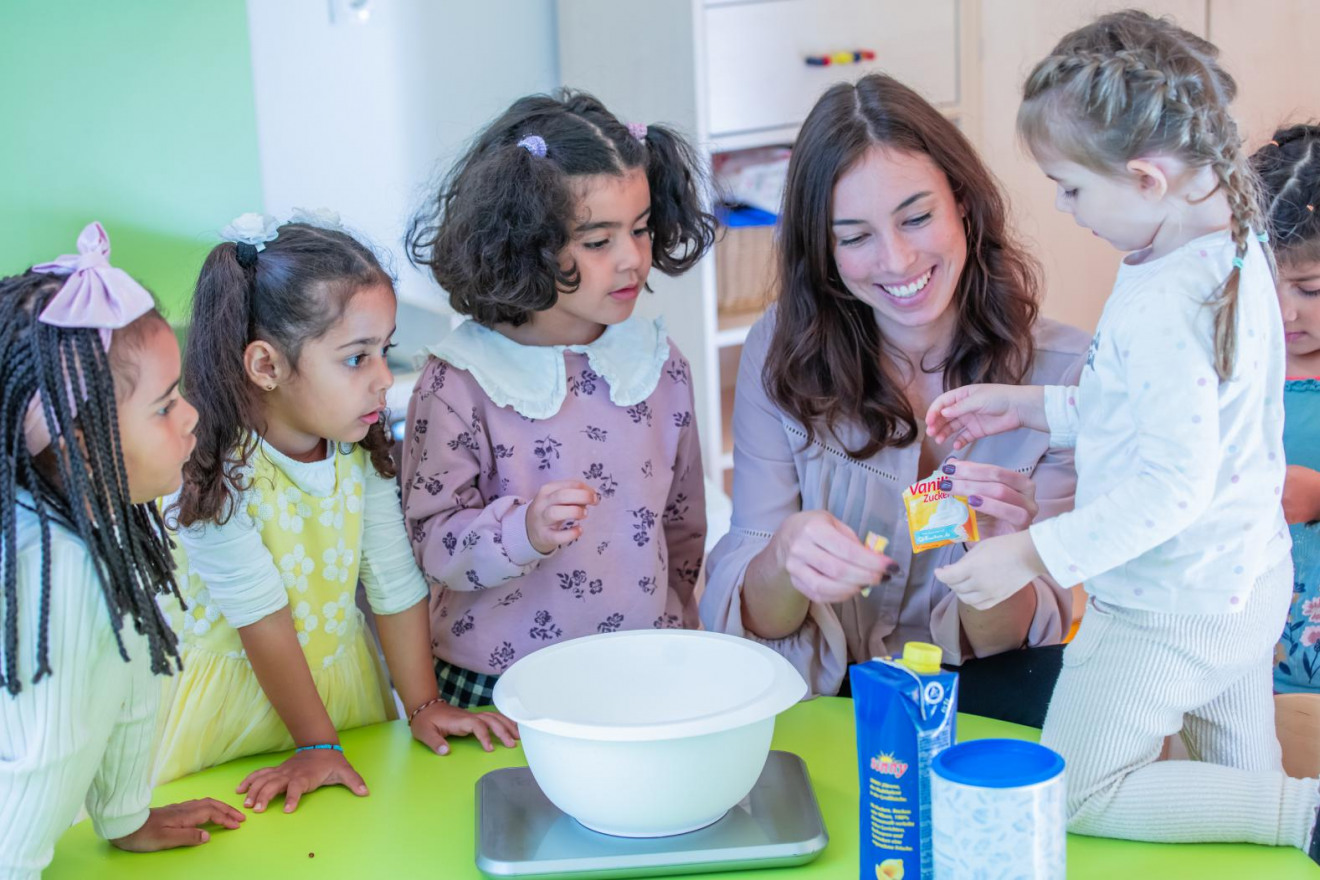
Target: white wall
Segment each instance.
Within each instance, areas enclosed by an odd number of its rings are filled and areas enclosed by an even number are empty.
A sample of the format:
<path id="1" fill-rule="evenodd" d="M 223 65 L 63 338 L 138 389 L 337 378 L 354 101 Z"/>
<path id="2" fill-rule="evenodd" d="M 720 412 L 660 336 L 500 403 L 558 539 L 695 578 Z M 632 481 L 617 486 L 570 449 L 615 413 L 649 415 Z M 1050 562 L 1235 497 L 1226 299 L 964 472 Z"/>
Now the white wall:
<path id="1" fill-rule="evenodd" d="M 293 207 L 332 207 L 352 227 L 392 254 L 401 300 L 399 341 L 404 351 L 433 339 L 446 319 L 421 309 L 445 310 L 444 297 L 431 279 L 410 267 L 401 243 L 410 217 L 427 196 L 433 183 L 480 127 L 522 94 L 552 90 L 558 83 L 555 12 L 552 0 L 247 0 L 265 211 L 281 217 Z M 369 16 L 361 20 L 353 7 L 365 8 Z"/>

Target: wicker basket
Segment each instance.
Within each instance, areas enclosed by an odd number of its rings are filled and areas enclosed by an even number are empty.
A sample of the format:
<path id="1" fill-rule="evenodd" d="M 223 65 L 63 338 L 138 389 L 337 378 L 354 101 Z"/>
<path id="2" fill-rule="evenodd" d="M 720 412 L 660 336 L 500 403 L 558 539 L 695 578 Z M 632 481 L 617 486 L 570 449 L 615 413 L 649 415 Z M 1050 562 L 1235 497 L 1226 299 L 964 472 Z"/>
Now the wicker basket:
<path id="1" fill-rule="evenodd" d="M 758 311 L 766 307 L 775 295 L 773 280 L 775 272 L 774 226 L 743 226 L 725 228 L 715 247 L 717 286 L 717 304 L 720 312 L 731 313 Z"/>

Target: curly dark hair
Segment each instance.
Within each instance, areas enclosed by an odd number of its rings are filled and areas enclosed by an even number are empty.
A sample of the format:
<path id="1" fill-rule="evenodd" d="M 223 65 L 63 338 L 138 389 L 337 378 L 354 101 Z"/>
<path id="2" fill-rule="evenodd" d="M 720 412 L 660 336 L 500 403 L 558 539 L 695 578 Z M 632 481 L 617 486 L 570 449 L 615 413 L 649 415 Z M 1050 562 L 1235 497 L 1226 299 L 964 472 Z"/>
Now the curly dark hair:
<path id="1" fill-rule="evenodd" d="M 929 157 L 948 179 L 954 197 L 965 211 L 968 257 L 953 298 L 958 321 L 951 349 L 940 363 L 915 367 L 943 373 L 945 389 L 973 383 L 1018 383 L 1028 374 L 1034 355 L 1032 329 L 1038 316 L 1039 266 L 1020 246 L 1008 228 L 1006 202 L 996 182 L 960 129 L 912 90 L 886 75 L 872 74 L 852 84 L 836 84 L 821 97 L 804 122 L 790 161 L 780 225 L 779 274 L 781 288 L 776 321 L 762 378 L 769 397 L 807 431 L 809 443 L 822 427 L 831 431 L 842 421 L 861 425 L 870 436 L 861 447 L 847 452 L 864 459 L 889 446 L 904 447 L 918 440 L 917 419 L 889 362 L 885 343 L 871 308 L 846 289 L 832 255 L 833 193 L 838 180 L 875 145 Z"/>
<path id="2" fill-rule="evenodd" d="M 195 450 L 183 470 L 183 485 L 177 502 L 167 511 L 171 524 L 187 526 L 200 521 L 224 523 L 232 513 L 229 498 L 243 490 L 240 473 L 255 448 L 254 434 L 261 429 L 257 390 L 246 376 L 243 358 L 248 343 L 260 339 L 277 347 L 295 368 L 303 345 L 324 335 L 340 319 L 350 299 L 363 288 L 380 284 L 392 287 L 392 280 L 370 249 L 346 232 L 291 222 L 279 227 L 278 234 L 246 268 L 238 259 L 238 246 L 228 241 L 213 248 L 202 266 L 192 304 L 191 324 L 183 364 L 183 386 L 190 403 L 198 410 Z M 381 418 L 359 443 L 369 452 L 374 469 L 383 477 L 393 478 L 396 470 L 390 454 L 391 444 Z"/>
<path id="3" fill-rule="evenodd" d="M 540 95 L 521 98 L 483 131 L 440 184 L 438 194 L 413 218 L 405 240 L 413 264 L 427 267 L 448 295 L 452 308 L 486 326 L 525 324 L 534 313 L 554 306 L 560 291 L 572 293 L 580 281 L 576 266 L 561 267 L 559 256 L 569 241 L 576 214 L 576 199 L 570 178 L 598 174 L 621 175 L 632 169 L 645 169 L 652 196 L 650 221 L 653 265 L 668 276 L 680 274 L 693 266 L 713 244 L 717 221 L 704 207 L 706 187 L 702 166 L 690 144 L 668 127 L 649 124 L 644 139 L 639 139 L 592 95 L 563 89 L 552 96 Z M 517 144 L 532 134 L 546 142 L 543 158 Z"/>
<path id="4" fill-rule="evenodd" d="M 1277 129 L 1269 142 L 1254 153 L 1251 162 L 1260 179 L 1267 221 L 1272 243 L 1280 263 L 1320 260 L 1320 169 L 1320 124 L 1298 124 Z"/>
<path id="5" fill-rule="evenodd" d="M 18 606 L 17 512 L 20 505 L 36 513 L 40 525 L 41 585 L 34 685 L 51 672 L 48 635 L 51 606 L 51 527 L 58 524 L 81 539 L 97 571 L 120 656 L 129 661 L 122 636 L 125 614 L 148 640 L 152 672 L 168 675 L 178 662 L 177 639 L 154 601 L 157 593 L 177 594 L 167 536 L 155 504 L 132 504 L 119 433 L 116 391 L 131 387 L 137 377 L 132 352 L 141 345 L 147 329 L 166 323 L 154 309 L 113 334 L 111 350 L 107 353 L 96 330 L 63 328 L 40 322 L 37 317 L 65 282 L 61 277 L 32 271 L 0 280 L 0 377 L 0 416 L 5 448 L 0 460 L 0 557 L 3 561 L 3 637 L 0 641 L 0 684 L 12 694 L 20 693 L 18 623 L 20 612 L 32 613 Z M 40 393 L 44 418 L 52 437 L 62 438 L 34 455 L 27 448 L 23 423 L 30 401 Z M 80 377 L 76 411 L 67 383 L 70 376 Z M 31 499 L 18 496 L 24 489 Z"/>

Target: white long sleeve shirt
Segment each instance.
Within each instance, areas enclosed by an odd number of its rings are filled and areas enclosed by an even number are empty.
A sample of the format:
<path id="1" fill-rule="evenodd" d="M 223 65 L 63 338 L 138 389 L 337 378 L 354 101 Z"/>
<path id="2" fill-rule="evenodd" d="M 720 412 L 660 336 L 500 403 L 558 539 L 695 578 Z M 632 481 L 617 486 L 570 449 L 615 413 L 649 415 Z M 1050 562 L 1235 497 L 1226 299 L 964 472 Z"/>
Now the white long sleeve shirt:
<path id="1" fill-rule="evenodd" d="M 1201 237 L 1157 260 L 1123 263 L 1101 318 L 1078 386 L 1046 386 L 1045 407 L 1053 446 L 1074 446 L 1078 479 L 1075 510 L 1032 525 L 1029 532 L 1049 573 L 1061 583 L 1083 582 L 1091 596 L 1129 608 L 1186 614 L 1232 613 L 1243 609 L 1255 578 L 1289 553 L 1291 543 L 1280 506 L 1285 467 L 1282 444 L 1284 360 L 1281 317 L 1265 255 L 1254 239 L 1247 254 L 1239 291 L 1236 364 L 1230 381 L 1220 383 L 1215 372 L 1213 300 L 1231 269 L 1235 248 L 1227 231 Z"/>
<path id="2" fill-rule="evenodd" d="M 82 542 L 67 530 L 51 525 L 49 650 L 52 673 L 34 685 L 41 586 L 41 546 L 37 515 L 20 504 L 17 510 L 17 597 L 19 612 L 19 673 L 23 688 L 16 697 L 0 690 L 0 879 L 36 878 L 51 860 L 54 846 L 84 804 L 99 835 L 110 840 L 136 832 L 147 820 L 150 795 L 151 750 L 161 684 L 151 671 L 147 640 L 127 620 L 121 631 L 130 662 L 120 657 L 96 569 Z M 0 593 L 0 614 L 3 618 L 4 598 Z"/>
<path id="3" fill-rule="evenodd" d="M 199 523 L 178 530 L 178 539 L 188 555 L 189 568 L 204 581 L 213 601 L 234 628 L 250 625 L 288 605 L 288 594 L 277 565 L 254 520 L 246 513 L 247 497 L 237 498 L 234 514 L 223 524 Z M 364 477 L 363 524 L 360 576 L 372 609 L 378 616 L 402 612 L 430 595 L 416 562 L 405 530 L 396 484 L 367 467 Z M 263 453 L 305 493 L 323 498 L 335 490 L 337 445 L 329 442 L 326 458 L 310 463 L 293 460 L 265 443 Z M 174 498 L 166 500 L 167 511 Z"/>

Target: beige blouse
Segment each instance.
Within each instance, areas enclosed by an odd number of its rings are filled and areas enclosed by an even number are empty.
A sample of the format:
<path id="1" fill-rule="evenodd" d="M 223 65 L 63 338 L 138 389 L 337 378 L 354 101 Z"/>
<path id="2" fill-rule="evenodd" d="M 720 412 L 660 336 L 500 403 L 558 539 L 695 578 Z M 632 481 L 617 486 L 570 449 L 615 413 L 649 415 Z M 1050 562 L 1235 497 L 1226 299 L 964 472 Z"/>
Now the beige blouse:
<path id="1" fill-rule="evenodd" d="M 860 446 L 863 435 L 857 426 L 840 426 L 838 436 L 820 435 L 804 448 L 805 430 L 771 403 L 762 384 L 762 370 L 775 320 L 773 307 L 751 330 L 743 350 L 737 382 L 733 426 L 735 441 L 732 527 L 710 554 L 700 613 L 705 628 L 755 639 L 777 650 L 799 669 L 815 694 L 837 694 L 849 664 L 900 652 L 907 641 L 930 641 L 942 647 L 947 662 L 959 664 L 966 653 L 955 596 L 932 573 L 966 553 L 959 543 L 913 555 L 901 493 L 919 478 L 920 443 L 883 449 L 867 460 L 854 459 L 843 449 Z M 869 531 L 891 537 L 888 553 L 901 570 L 892 580 L 848 601 L 831 605 L 813 602 L 800 630 L 775 641 L 760 638 L 744 629 L 741 611 L 743 581 L 748 564 L 766 545 L 785 518 L 798 511 L 825 509 L 862 536 Z M 1048 435 L 1025 429 L 976 441 L 958 457 L 1017 470 L 1035 480 L 1038 521 L 1071 509 L 1076 480 L 1071 449 L 1050 449 Z M 1036 353 L 1029 384 L 1075 384 L 1090 340 L 1079 330 L 1042 318 L 1035 327 Z M 1057 644 L 1071 625 L 1071 593 L 1045 576 L 1034 582 L 1038 602 L 1026 641 L 1030 645 Z"/>

